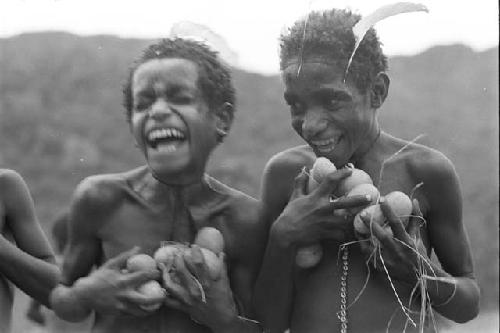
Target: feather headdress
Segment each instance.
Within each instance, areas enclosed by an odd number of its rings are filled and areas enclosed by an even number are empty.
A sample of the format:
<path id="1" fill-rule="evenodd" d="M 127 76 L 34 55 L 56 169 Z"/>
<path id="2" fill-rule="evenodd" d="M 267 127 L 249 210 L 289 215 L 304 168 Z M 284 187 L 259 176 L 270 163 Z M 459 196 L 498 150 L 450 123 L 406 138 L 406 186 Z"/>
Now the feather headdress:
<path id="1" fill-rule="evenodd" d="M 356 23 L 352 29 L 355 37 L 355 46 L 353 51 L 349 59 L 344 76 L 344 81 L 349 69 L 356 51 L 358 48 L 368 30 L 372 27 L 378 22 L 388 17 L 403 13 L 416 12 L 420 11 L 429 12 L 426 6 L 422 4 L 407 2 L 399 2 L 393 4 L 385 5 L 377 9 L 372 13 L 366 16 Z"/>
<path id="2" fill-rule="evenodd" d="M 237 63 L 237 55 L 229 46 L 224 38 L 207 27 L 200 24 L 187 21 L 181 21 L 172 25 L 170 32 L 170 37 L 173 38 L 177 37 L 180 38 L 193 40 L 204 44 L 214 51 L 218 52 L 220 59 L 231 66 L 235 66 Z"/>

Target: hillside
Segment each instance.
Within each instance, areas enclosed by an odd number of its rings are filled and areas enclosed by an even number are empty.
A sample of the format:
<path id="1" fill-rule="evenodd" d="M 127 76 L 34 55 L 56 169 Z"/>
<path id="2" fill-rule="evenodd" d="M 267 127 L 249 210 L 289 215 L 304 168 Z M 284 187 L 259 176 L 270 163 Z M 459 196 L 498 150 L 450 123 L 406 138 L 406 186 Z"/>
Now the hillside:
<path id="1" fill-rule="evenodd" d="M 110 36 L 80 37 L 64 33 L 42 33 L 22 35 L 0 41 L 0 166 L 16 169 L 25 177 L 35 198 L 39 216 L 47 231 L 52 220 L 68 202 L 73 188 L 85 176 L 96 173 L 126 170 L 141 163 L 141 157 L 133 145 L 121 108 L 121 83 L 131 61 L 149 41 L 144 40 L 122 39 Z M 407 139 L 426 134 L 421 142 L 443 151 L 455 164 L 461 179 L 464 197 L 464 216 L 471 238 L 478 275 L 483 291 L 483 304 L 495 306 L 498 302 L 498 266 L 490 263 L 497 263 L 498 245 L 498 47 L 480 53 L 461 45 L 434 47 L 416 56 L 391 58 L 389 63 L 391 82 L 389 97 L 380 114 L 382 125 L 388 131 Z M 301 142 L 290 128 L 288 111 L 282 100 L 282 87 L 278 76 L 268 77 L 236 70 L 234 75 L 238 98 L 235 124 L 227 140 L 217 151 L 210 166 L 211 173 L 228 183 L 258 197 L 259 179 L 266 161 L 279 150 Z"/>

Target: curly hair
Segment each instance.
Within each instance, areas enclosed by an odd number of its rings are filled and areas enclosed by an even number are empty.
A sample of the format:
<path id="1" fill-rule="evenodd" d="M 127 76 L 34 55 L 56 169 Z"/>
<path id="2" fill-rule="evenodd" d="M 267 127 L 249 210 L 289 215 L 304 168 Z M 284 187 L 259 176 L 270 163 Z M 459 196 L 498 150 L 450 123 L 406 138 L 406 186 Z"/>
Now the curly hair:
<path id="1" fill-rule="evenodd" d="M 289 61 L 295 58 L 302 59 L 309 57 L 318 57 L 332 63 L 341 68 L 346 68 L 350 56 L 355 46 L 355 38 L 351 28 L 361 19 L 360 15 L 355 14 L 348 10 L 338 9 L 334 9 L 327 11 L 313 11 L 305 18 L 299 20 L 286 32 L 280 36 L 280 66 L 281 70 L 287 67 Z M 356 52 L 349 69 L 348 76 L 352 79 L 359 90 L 364 93 L 371 84 L 378 73 L 387 70 L 387 59 L 381 48 L 381 44 L 374 29 L 370 29 L 365 36 Z"/>
<path id="2" fill-rule="evenodd" d="M 219 60 L 216 52 L 211 50 L 203 44 L 195 41 L 179 38 L 163 39 L 156 43 L 149 45 L 143 52 L 142 56 L 137 59 L 129 70 L 128 76 L 123 86 L 123 104 L 125 108 L 127 121 L 130 122 L 133 105 L 132 82 L 134 74 L 138 67 L 151 59 L 180 58 L 185 59 L 193 62 L 197 64 L 199 77 L 198 84 L 211 110 L 227 102 L 233 105 L 235 104 L 235 92 L 231 76 L 230 70 Z M 235 112 L 233 107 L 231 112 Z"/>

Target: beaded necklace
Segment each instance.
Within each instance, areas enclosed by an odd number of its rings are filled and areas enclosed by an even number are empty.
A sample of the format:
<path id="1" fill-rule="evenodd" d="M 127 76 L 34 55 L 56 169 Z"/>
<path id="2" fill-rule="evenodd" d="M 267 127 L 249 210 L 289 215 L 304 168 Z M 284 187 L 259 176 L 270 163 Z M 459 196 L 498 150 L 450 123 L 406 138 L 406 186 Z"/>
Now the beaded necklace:
<path id="1" fill-rule="evenodd" d="M 337 313 L 337 317 L 339 318 L 340 322 L 340 333 L 347 333 L 348 324 L 347 311 L 348 303 L 347 305 L 348 299 L 347 295 L 348 289 L 348 280 L 349 260 L 348 262 L 349 255 L 347 246 L 341 246 L 340 250 L 342 254 L 342 270 L 340 280 L 340 309 Z"/>

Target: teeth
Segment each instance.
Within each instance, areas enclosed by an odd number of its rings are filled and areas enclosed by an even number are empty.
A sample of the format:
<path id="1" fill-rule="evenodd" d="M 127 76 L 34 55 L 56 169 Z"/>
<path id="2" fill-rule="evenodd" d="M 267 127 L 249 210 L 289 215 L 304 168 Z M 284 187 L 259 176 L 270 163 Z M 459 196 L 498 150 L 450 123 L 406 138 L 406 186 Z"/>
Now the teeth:
<path id="1" fill-rule="evenodd" d="M 169 144 L 167 145 L 159 145 L 157 149 L 158 151 L 166 153 L 171 153 L 177 150 L 176 146 L 174 145 Z"/>
<path id="2" fill-rule="evenodd" d="M 319 152 L 326 153 L 334 150 L 334 149 L 338 140 L 337 138 L 329 138 L 331 139 L 321 140 L 311 141 L 311 144 L 317 148 Z"/>
<path id="3" fill-rule="evenodd" d="M 164 128 L 160 129 L 156 129 L 151 131 L 148 135 L 148 139 L 151 141 L 162 139 L 174 138 L 179 139 L 184 139 L 184 134 L 180 131 L 178 129 L 172 128 Z"/>
<path id="4" fill-rule="evenodd" d="M 335 142 L 337 140 L 334 138 L 330 138 L 332 139 L 322 140 L 312 141 L 311 143 L 316 146 L 323 146 L 328 145 Z"/>

